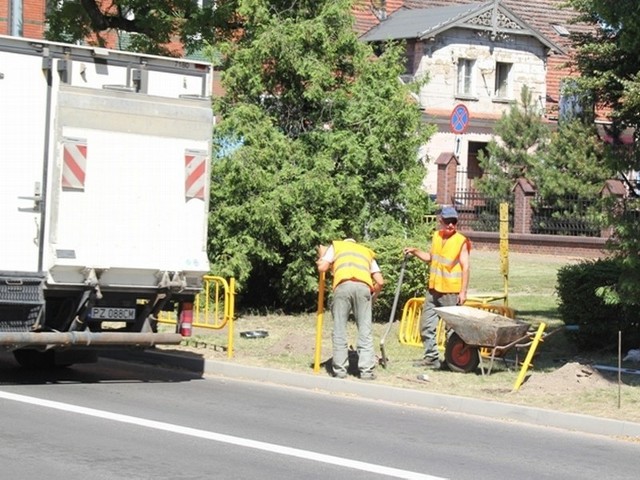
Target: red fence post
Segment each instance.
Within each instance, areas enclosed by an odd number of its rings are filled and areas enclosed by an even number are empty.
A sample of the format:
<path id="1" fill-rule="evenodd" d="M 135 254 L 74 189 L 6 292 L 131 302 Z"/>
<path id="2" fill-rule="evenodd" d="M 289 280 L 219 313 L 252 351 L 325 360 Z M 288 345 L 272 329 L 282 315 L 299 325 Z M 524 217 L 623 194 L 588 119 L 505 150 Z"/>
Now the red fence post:
<path id="1" fill-rule="evenodd" d="M 526 178 L 520 178 L 517 182 L 513 189 L 514 195 L 514 233 L 525 234 L 531 233 L 531 227 L 532 223 L 533 211 L 531 204 L 536 192 L 532 184 Z"/>
<path id="2" fill-rule="evenodd" d="M 612 197 L 614 206 L 613 205 L 614 211 L 621 209 L 622 199 L 627 196 L 627 191 L 622 181 L 618 179 L 608 179 L 600 192 L 601 197 L 605 198 L 608 197 Z M 609 238 L 614 232 L 613 226 L 606 226 L 601 229 L 601 238 Z"/>
<path id="3" fill-rule="evenodd" d="M 437 169 L 437 184 L 436 203 L 442 205 L 455 204 L 454 198 L 456 189 L 457 173 L 457 168 L 459 163 L 455 155 L 451 152 L 442 152 L 436 160 Z"/>

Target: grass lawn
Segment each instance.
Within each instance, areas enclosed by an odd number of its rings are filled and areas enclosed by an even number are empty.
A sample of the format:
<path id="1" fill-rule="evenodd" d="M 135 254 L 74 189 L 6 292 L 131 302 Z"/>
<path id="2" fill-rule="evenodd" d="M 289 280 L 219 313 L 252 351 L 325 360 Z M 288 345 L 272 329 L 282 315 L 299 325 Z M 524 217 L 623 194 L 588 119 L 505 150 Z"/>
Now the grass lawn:
<path id="1" fill-rule="evenodd" d="M 543 321 L 554 326 L 560 323 L 557 311 L 557 303 L 558 299 L 555 292 L 557 270 L 564 265 L 579 262 L 579 258 L 572 258 L 541 255 L 510 253 L 509 258 L 508 293 L 508 303 L 510 307 L 516 309 L 517 317 L 537 325 Z M 471 260 L 470 295 L 487 293 L 502 292 L 504 283 L 501 270 L 499 253 L 495 251 L 477 250 L 472 252 Z"/>

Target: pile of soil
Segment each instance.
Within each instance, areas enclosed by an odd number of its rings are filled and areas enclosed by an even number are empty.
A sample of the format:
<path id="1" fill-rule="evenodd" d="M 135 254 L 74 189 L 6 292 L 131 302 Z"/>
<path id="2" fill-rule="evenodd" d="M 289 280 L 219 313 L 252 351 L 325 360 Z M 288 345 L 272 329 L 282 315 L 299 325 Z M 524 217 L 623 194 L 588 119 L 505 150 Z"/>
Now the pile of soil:
<path id="1" fill-rule="evenodd" d="M 570 362 L 551 372 L 534 372 L 521 387 L 520 391 L 525 391 L 529 393 L 561 394 L 601 388 L 606 388 L 612 385 L 613 379 L 607 377 L 588 364 L 584 364 L 577 362 Z"/>

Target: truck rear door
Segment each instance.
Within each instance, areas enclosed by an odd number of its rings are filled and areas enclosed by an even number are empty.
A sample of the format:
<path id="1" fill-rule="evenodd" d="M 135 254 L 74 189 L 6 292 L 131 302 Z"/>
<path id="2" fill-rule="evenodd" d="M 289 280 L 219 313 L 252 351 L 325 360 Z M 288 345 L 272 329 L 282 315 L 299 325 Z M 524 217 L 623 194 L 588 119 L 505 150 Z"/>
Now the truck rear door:
<path id="1" fill-rule="evenodd" d="M 46 153 L 49 123 L 47 104 L 48 91 L 47 84 L 47 73 L 42 71 L 42 57 L 18 52 L 17 48 L 7 48 L 3 43 L 0 47 L 0 123 L 1 127 L 0 170 L 0 218 L 2 234 L 0 253 L 1 270 L 10 271 L 34 272 L 41 270 L 41 257 L 40 253 L 41 239 L 40 196 L 46 180 L 43 165 Z"/>
<path id="2" fill-rule="evenodd" d="M 57 121 L 59 128 L 56 145 L 61 167 L 61 190 L 56 212 L 52 212 L 51 236 L 56 249 L 56 257 L 52 261 L 51 272 L 58 282 L 76 282 L 86 266 L 105 270 L 102 278 L 118 284 L 154 284 L 158 270 L 208 272 L 205 238 L 206 205 L 205 201 L 206 175 L 212 120 L 212 111 L 208 100 L 169 99 L 125 92 L 99 91 L 62 86 L 59 91 Z M 193 182 L 189 183 L 189 168 L 192 163 L 194 168 Z"/>

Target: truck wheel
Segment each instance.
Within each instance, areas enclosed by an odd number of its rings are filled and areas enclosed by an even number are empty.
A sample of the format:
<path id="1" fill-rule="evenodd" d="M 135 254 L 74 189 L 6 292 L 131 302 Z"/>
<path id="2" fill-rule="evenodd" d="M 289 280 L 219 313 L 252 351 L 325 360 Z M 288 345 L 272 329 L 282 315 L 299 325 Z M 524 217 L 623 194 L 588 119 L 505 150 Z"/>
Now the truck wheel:
<path id="1" fill-rule="evenodd" d="M 13 353 L 15 359 L 21 367 L 29 369 L 48 369 L 53 368 L 56 366 L 55 362 L 54 351 L 44 351 L 46 352 L 30 349 L 17 349 Z"/>
<path id="2" fill-rule="evenodd" d="M 479 352 L 477 347 L 470 346 L 463 341 L 457 333 L 452 332 L 447 341 L 445 349 L 445 360 L 452 371 L 467 373 L 475 370 L 479 364 Z"/>

